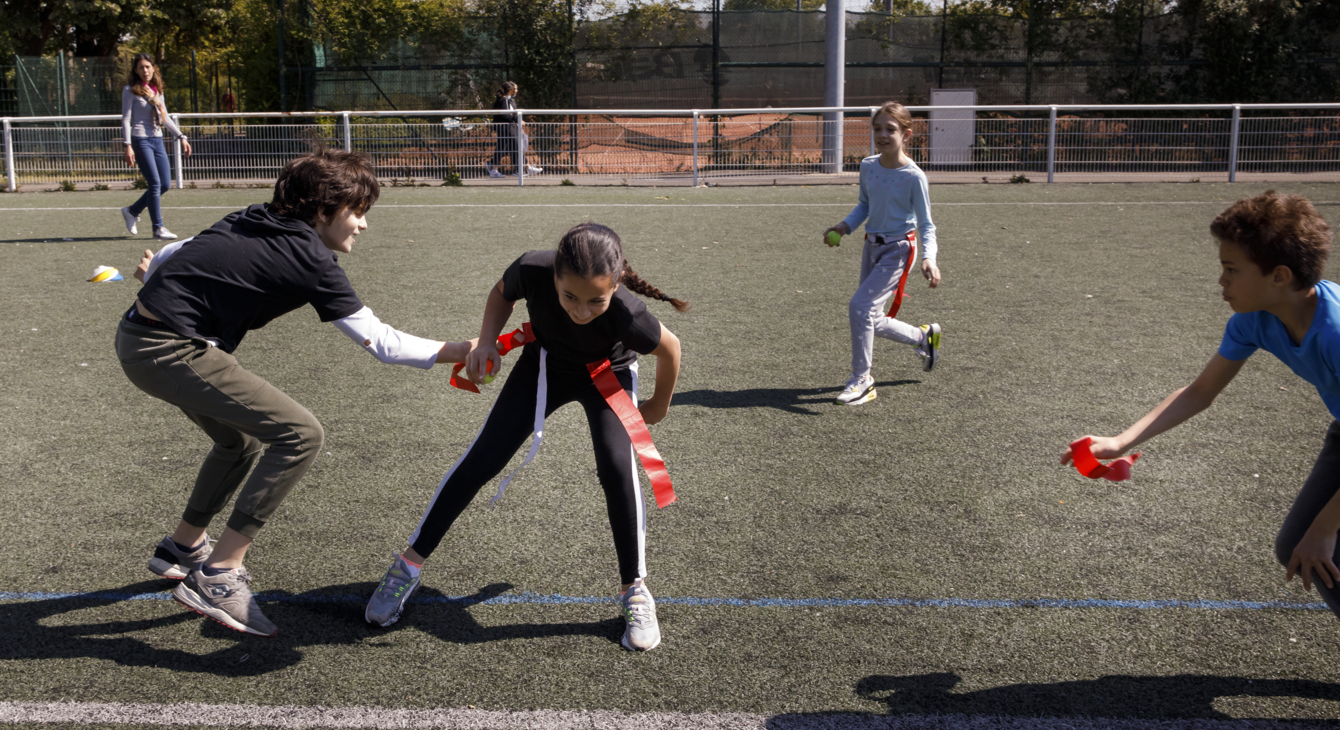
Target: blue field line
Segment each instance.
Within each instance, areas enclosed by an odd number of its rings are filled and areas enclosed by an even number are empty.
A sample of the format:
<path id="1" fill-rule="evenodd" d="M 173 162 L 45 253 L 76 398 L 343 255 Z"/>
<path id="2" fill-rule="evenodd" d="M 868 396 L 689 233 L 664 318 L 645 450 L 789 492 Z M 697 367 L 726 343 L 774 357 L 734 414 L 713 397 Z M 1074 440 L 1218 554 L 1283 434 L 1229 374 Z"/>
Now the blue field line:
<path id="1" fill-rule="evenodd" d="M 1016 608 L 1056 608 L 1063 609 L 1108 608 L 1146 610 L 1175 609 L 1225 610 L 1329 610 L 1325 603 L 1311 603 L 1276 601 L 1196 600 L 1049 599 L 871 598 L 733 598 L 663 597 L 655 599 L 661 605 L 790 608 L 895 607 L 1005 609 Z M 495 605 L 529 604 L 534 605 L 567 605 L 614 604 L 619 600 L 614 597 L 547 595 L 530 592 L 522 592 L 485 598 L 474 596 L 423 596 L 410 599 L 415 604 Z M 0 591 L 0 601 L 84 600 L 113 602 L 130 601 L 163 601 L 172 599 L 170 592 L 134 593 L 111 591 L 79 592 L 22 592 Z M 366 602 L 366 595 L 260 593 L 255 596 L 259 602 L 311 604 L 356 604 Z"/>

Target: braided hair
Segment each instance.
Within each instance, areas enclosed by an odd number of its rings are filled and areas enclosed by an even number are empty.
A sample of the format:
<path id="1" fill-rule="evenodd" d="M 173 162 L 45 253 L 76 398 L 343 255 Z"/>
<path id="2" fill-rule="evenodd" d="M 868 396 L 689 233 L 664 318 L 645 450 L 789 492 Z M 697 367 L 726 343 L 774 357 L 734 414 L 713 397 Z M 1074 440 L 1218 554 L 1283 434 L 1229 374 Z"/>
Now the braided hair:
<path id="1" fill-rule="evenodd" d="M 582 223 L 569 230 L 559 242 L 555 259 L 555 271 L 560 277 L 567 271 L 586 279 L 604 276 L 612 276 L 615 271 L 620 271 L 619 282 L 632 291 L 649 298 L 668 302 L 678 311 L 682 312 L 691 308 L 688 302 L 671 297 L 643 279 L 633 270 L 624 257 L 620 238 L 614 231 L 603 225 L 592 223 Z"/>

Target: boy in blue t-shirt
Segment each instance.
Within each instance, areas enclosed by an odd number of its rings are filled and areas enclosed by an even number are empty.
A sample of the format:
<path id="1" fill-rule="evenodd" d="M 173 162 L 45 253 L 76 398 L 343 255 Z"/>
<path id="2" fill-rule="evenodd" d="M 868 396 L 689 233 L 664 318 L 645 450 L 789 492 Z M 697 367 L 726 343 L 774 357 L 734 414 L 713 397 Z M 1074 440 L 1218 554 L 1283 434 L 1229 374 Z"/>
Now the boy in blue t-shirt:
<path id="1" fill-rule="evenodd" d="M 1208 407 L 1258 348 L 1274 354 L 1302 378 L 1315 386 L 1332 415 L 1340 419 L 1340 284 L 1320 280 L 1332 239 L 1331 228 L 1306 198 L 1269 192 L 1237 201 L 1214 220 L 1210 231 L 1218 241 L 1222 272 L 1219 281 L 1225 299 L 1233 309 L 1220 349 L 1193 383 L 1173 393 L 1118 437 L 1092 437 L 1092 453 L 1099 458 L 1115 458 L 1150 438 L 1181 424 Z M 1340 617 L 1340 553 L 1336 553 L 1340 511 L 1340 421 L 1331 422 L 1321 453 L 1276 537 L 1276 558 L 1287 568 L 1287 581 L 1297 573 L 1310 591 L 1314 572 L 1318 591 L 1332 610 Z M 1072 453 L 1067 448 L 1061 463 L 1071 463 Z"/>

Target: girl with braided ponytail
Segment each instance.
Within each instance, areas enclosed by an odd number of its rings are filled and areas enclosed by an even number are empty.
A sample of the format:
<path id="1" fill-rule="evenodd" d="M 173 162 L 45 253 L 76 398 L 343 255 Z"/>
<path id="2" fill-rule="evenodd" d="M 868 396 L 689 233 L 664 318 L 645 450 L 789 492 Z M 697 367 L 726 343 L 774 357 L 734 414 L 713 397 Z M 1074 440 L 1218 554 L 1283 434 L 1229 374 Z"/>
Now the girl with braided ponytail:
<path id="1" fill-rule="evenodd" d="M 645 281 L 627 264 L 618 235 L 606 226 L 586 222 L 566 232 L 556 250 L 528 252 L 512 263 L 488 295 L 479 340 L 466 358 L 465 372 L 477 384 L 502 365 L 496 343 L 518 300 L 525 299 L 533 340 L 527 343 L 476 439 L 443 478 L 405 552 L 397 556 L 369 603 L 365 615 L 368 622 L 386 627 L 396 621 L 419 582 L 421 566 L 479 490 L 500 473 L 528 436 L 535 435 L 526 463 L 536 454 L 543 430 L 543 418 L 565 404 L 576 401 L 585 409 L 592 436 L 598 478 L 605 494 L 622 586 L 620 594 L 626 626 L 622 644 L 630 650 L 651 650 L 661 641 L 654 601 L 645 584 L 645 512 L 630 433 L 614 410 L 614 399 L 596 385 L 597 363 L 608 365 L 618 385 L 632 402 L 637 404 L 637 354 L 657 357 L 654 394 L 637 408 L 646 424 L 654 424 L 665 418 L 678 375 L 681 343 L 630 291 L 671 304 L 680 312 L 690 307 Z M 512 477 L 508 475 L 498 490 L 497 500 Z"/>

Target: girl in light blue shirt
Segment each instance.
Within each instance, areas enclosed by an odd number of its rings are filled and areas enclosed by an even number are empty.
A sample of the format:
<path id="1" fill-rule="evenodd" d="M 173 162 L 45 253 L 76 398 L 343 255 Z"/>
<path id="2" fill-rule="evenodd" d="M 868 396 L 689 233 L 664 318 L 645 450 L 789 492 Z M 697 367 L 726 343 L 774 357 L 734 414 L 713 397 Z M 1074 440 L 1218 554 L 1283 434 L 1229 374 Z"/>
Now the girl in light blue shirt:
<path id="1" fill-rule="evenodd" d="M 888 102 L 872 117 L 875 145 L 880 153 L 861 161 L 859 203 L 843 221 L 825 231 L 825 242 L 830 246 L 839 245 L 841 238 L 865 222 L 865 235 L 859 286 L 848 304 L 852 347 L 851 376 L 836 402 L 846 405 L 859 405 L 877 397 L 870 373 L 874 338 L 878 336 L 914 346 L 927 372 L 937 365 L 942 331 L 938 323 L 914 326 L 895 318 L 900 306 L 907 275 L 915 259 L 918 239 L 923 247 L 921 271 L 933 289 L 942 281 L 936 261 L 936 230 L 930 214 L 927 177 L 903 149 L 911 128 L 911 115 L 900 103 Z M 892 297 L 893 303 L 886 315 L 884 308 Z"/>

